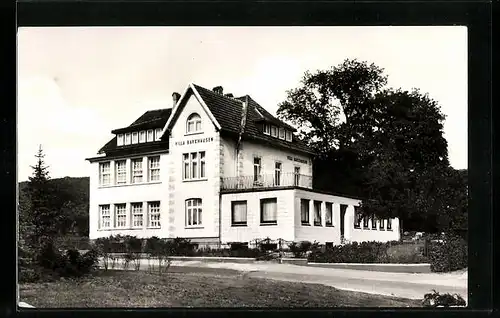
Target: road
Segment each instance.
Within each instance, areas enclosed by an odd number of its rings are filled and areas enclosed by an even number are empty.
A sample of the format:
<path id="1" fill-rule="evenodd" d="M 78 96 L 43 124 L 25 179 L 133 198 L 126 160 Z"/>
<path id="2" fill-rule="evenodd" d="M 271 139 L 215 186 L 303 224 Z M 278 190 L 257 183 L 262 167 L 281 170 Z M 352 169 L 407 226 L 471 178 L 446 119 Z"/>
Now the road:
<path id="1" fill-rule="evenodd" d="M 407 298 L 412 299 L 423 299 L 425 293 L 430 293 L 433 289 L 441 293 L 459 293 L 467 302 L 467 272 L 449 273 L 420 273 L 422 274 L 380 272 L 344 269 L 324 268 L 316 268 L 305 266 L 260 262 L 246 264 L 192 261 L 172 261 L 172 266 L 176 266 L 199 268 L 215 268 L 236 270 L 247 273 L 248 277 L 252 277 L 286 281 L 322 284 L 340 289 Z M 147 261 L 143 260 L 140 268 L 147 268 Z"/>

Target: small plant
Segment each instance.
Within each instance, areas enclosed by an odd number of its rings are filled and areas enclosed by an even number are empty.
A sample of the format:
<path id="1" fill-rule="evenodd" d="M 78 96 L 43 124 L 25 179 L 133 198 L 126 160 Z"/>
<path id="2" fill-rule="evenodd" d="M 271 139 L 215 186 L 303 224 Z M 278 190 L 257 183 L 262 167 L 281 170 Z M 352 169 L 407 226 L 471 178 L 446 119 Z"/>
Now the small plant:
<path id="1" fill-rule="evenodd" d="M 295 258 L 301 258 L 305 256 L 307 252 L 311 250 L 312 244 L 311 242 L 307 241 L 302 241 L 299 243 L 293 242 L 288 245 L 290 252 L 292 252 Z"/>
<path id="2" fill-rule="evenodd" d="M 456 294 L 448 294 L 450 293 L 442 294 L 438 293 L 435 289 L 432 293 L 428 293 L 424 295 L 423 304 L 426 307 L 439 307 L 462 306 L 466 306 L 466 302 L 460 295 Z"/>
<path id="3" fill-rule="evenodd" d="M 134 236 L 126 236 L 124 241 L 126 249 L 126 252 L 125 256 L 128 261 L 128 262 L 132 262 L 136 271 L 140 270 L 141 259 L 143 248 L 143 241 L 140 239 Z"/>
<path id="4" fill-rule="evenodd" d="M 466 268 L 468 264 L 468 255 L 467 242 L 462 238 L 456 235 L 451 234 L 447 234 L 439 241 L 431 242 L 429 248 L 429 257 L 431 265 L 431 270 L 435 272 L 448 272 Z"/>

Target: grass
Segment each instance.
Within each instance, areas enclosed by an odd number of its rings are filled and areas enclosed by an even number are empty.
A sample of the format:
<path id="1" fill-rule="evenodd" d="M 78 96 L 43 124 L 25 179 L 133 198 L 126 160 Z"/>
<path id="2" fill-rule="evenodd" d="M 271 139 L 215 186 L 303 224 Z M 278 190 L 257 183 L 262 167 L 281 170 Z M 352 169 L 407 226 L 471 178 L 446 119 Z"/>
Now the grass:
<path id="1" fill-rule="evenodd" d="M 20 294 L 21 300 L 38 308 L 125 307 L 318 307 L 422 307 L 420 301 L 355 292 L 343 291 L 325 285 L 284 282 L 248 277 L 243 273 L 233 270 L 208 268 L 202 269 L 192 269 L 184 267 L 171 267 L 170 272 L 161 276 L 143 271 L 101 271 L 90 277 L 77 280 L 59 280 L 59 281 L 20 285 Z"/>

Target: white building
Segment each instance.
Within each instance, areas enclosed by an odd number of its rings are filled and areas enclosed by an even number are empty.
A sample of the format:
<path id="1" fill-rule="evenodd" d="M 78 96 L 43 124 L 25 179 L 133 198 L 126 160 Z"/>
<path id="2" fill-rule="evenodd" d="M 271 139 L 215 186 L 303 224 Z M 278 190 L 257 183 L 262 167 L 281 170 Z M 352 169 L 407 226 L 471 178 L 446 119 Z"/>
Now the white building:
<path id="1" fill-rule="evenodd" d="M 148 111 L 128 127 L 113 130 L 114 137 L 99 152 L 100 156 L 87 159 L 93 167 L 90 179 L 90 239 L 118 234 L 142 237 L 185 237 L 201 246 L 235 242 L 247 242 L 268 237 L 273 240 L 282 239 L 289 241 L 317 241 L 323 244 L 339 244 L 342 236 L 349 241 L 387 241 L 400 239 L 398 219 L 386 220 L 359 219 L 355 211 L 361 200 L 312 190 L 312 150 L 293 135 L 295 129 L 274 117 L 248 95 L 236 98 L 229 94 L 223 95 L 222 86 L 209 90 L 191 83 L 182 95 L 173 93 L 174 108 Z"/>

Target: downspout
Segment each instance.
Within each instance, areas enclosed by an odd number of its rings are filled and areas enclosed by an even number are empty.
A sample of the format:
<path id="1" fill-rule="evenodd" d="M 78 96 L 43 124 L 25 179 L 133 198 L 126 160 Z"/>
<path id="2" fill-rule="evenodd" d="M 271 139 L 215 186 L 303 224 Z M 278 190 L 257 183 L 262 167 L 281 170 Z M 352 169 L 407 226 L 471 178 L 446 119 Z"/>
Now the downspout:
<path id="1" fill-rule="evenodd" d="M 239 171 L 240 172 L 239 168 L 240 160 L 239 155 L 240 155 L 242 136 L 243 134 L 245 129 L 248 110 L 248 95 L 245 96 L 245 100 L 246 101 L 242 102 L 242 109 L 241 120 L 240 129 L 235 149 L 236 151 L 236 162 L 237 176 L 239 179 L 240 175 Z"/>

